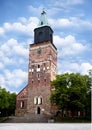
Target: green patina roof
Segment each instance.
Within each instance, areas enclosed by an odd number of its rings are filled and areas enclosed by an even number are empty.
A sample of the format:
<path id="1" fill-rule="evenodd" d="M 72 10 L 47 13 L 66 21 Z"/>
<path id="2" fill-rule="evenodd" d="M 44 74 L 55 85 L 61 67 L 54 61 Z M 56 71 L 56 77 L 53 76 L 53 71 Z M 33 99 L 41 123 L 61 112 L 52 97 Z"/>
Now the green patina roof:
<path id="1" fill-rule="evenodd" d="M 46 13 L 43 9 L 43 12 L 41 14 L 41 18 L 39 24 L 39 26 L 43 26 L 48 25 L 48 21 L 47 18 Z"/>

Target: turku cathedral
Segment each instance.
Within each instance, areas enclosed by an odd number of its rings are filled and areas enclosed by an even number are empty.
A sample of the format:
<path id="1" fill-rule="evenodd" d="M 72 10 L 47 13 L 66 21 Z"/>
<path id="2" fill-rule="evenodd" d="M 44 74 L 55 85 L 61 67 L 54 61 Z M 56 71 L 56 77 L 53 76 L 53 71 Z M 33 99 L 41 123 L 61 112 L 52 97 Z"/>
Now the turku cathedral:
<path id="1" fill-rule="evenodd" d="M 28 74 L 28 84 L 17 94 L 16 103 L 16 113 L 15 111 L 16 116 L 23 116 L 31 114 L 50 114 L 54 113 L 55 109 L 55 106 L 52 105 L 50 101 L 50 97 L 51 93 L 53 90 L 51 86 L 51 80 L 52 82 L 55 78 L 57 73 L 57 49 L 54 44 L 53 41 L 53 31 L 51 27 L 49 25 L 47 19 L 46 13 L 44 10 L 41 14 L 41 17 L 39 21 L 39 25 L 38 27 L 34 29 L 34 43 L 29 45 L 29 55 Z"/>

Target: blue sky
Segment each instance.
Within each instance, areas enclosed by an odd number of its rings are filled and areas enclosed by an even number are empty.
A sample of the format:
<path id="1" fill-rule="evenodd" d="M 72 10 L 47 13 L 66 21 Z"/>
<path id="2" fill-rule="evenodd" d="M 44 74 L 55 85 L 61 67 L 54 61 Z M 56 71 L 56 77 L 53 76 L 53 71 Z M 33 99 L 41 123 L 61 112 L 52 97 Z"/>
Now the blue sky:
<path id="1" fill-rule="evenodd" d="M 71 72 L 75 73 L 78 72 L 84 75 L 84 74 L 88 74 L 88 70 L 92 68 L 92 13 L 92 1 L 90 0 L 0 0 L 0 86 L 4 87 L 8 90 L 12 92 L 18 92 L 23 88 L 24 88 L 27 83 L 28 77 L 28 66 L 29 44 L 32 44 L 34 41 L 34 30 L 37 26 L 39 22 L 41 12 L 42 12 L 43 8 L 45 8 L 45 12 L 46 11 L 49 24 L 52 28 L 54 32 L 53 39 L 54 39 L 54 43 L 58 50 L 58 73 L 60 74 L 68 72 L 71 73 Z"/>

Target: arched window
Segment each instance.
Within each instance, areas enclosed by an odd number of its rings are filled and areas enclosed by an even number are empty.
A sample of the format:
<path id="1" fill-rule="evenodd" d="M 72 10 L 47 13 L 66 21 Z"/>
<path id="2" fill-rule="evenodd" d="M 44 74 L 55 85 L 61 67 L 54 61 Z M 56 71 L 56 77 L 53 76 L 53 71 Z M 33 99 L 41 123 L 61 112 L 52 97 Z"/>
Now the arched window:
<path id="1" fill-rule="evenodd" d="M 34 104 L 37 105 L 41 105 L 42 103 L 42 97 L 41 96 L 37 97 L 38 96 L 34 97 Z"/>
<path id="2" fill-rule="evenodd" d="M 34 97 L 34 103 L 35 105 L 38 104 L 38 97 L 36 97 L 38 96 Z"/>
<path id="3" fill-rule="evenodd" d="M 38 63 L 37 68 L 37 72 L 40 72 L 40 65 Z"/>
<path id="4" fill-rule="evenodd" d="M 38 97 L 38 103 L 39 105 L 42 104 L 42 97 L 40 97 L 42 96 Z"/>

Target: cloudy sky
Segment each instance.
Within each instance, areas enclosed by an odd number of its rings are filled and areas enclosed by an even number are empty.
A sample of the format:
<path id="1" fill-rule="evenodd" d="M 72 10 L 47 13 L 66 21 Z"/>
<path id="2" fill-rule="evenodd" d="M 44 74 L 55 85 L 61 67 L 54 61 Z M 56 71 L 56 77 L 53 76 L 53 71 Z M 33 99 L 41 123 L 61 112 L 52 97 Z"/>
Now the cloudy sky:
<path id="1" fill-rule="evenodd" d="M 84 74 L 88 74 L 88 70 L 92 68 L 92 0 L 0 0 L 0 86 L 4 87 L 8 90 L 12 92 L 18 92 L 23 88 L 24 88 L 27 83 L 28 73 L 28 66 L 29 44 L 32 44 L 34 41 L 34 28 L 36 28 L 39 22 L 41 11 L 42 13 L 44 7 L 46 12 L 49 24 L 52 28 L 54 32 L 53 39 L 54 39 L 54 43 L 58 50 L 58 73 L 61 74 L 67 72 L 71 73 L 71 72 L 75 73 L 78 72 L 84 75 Z"/>

